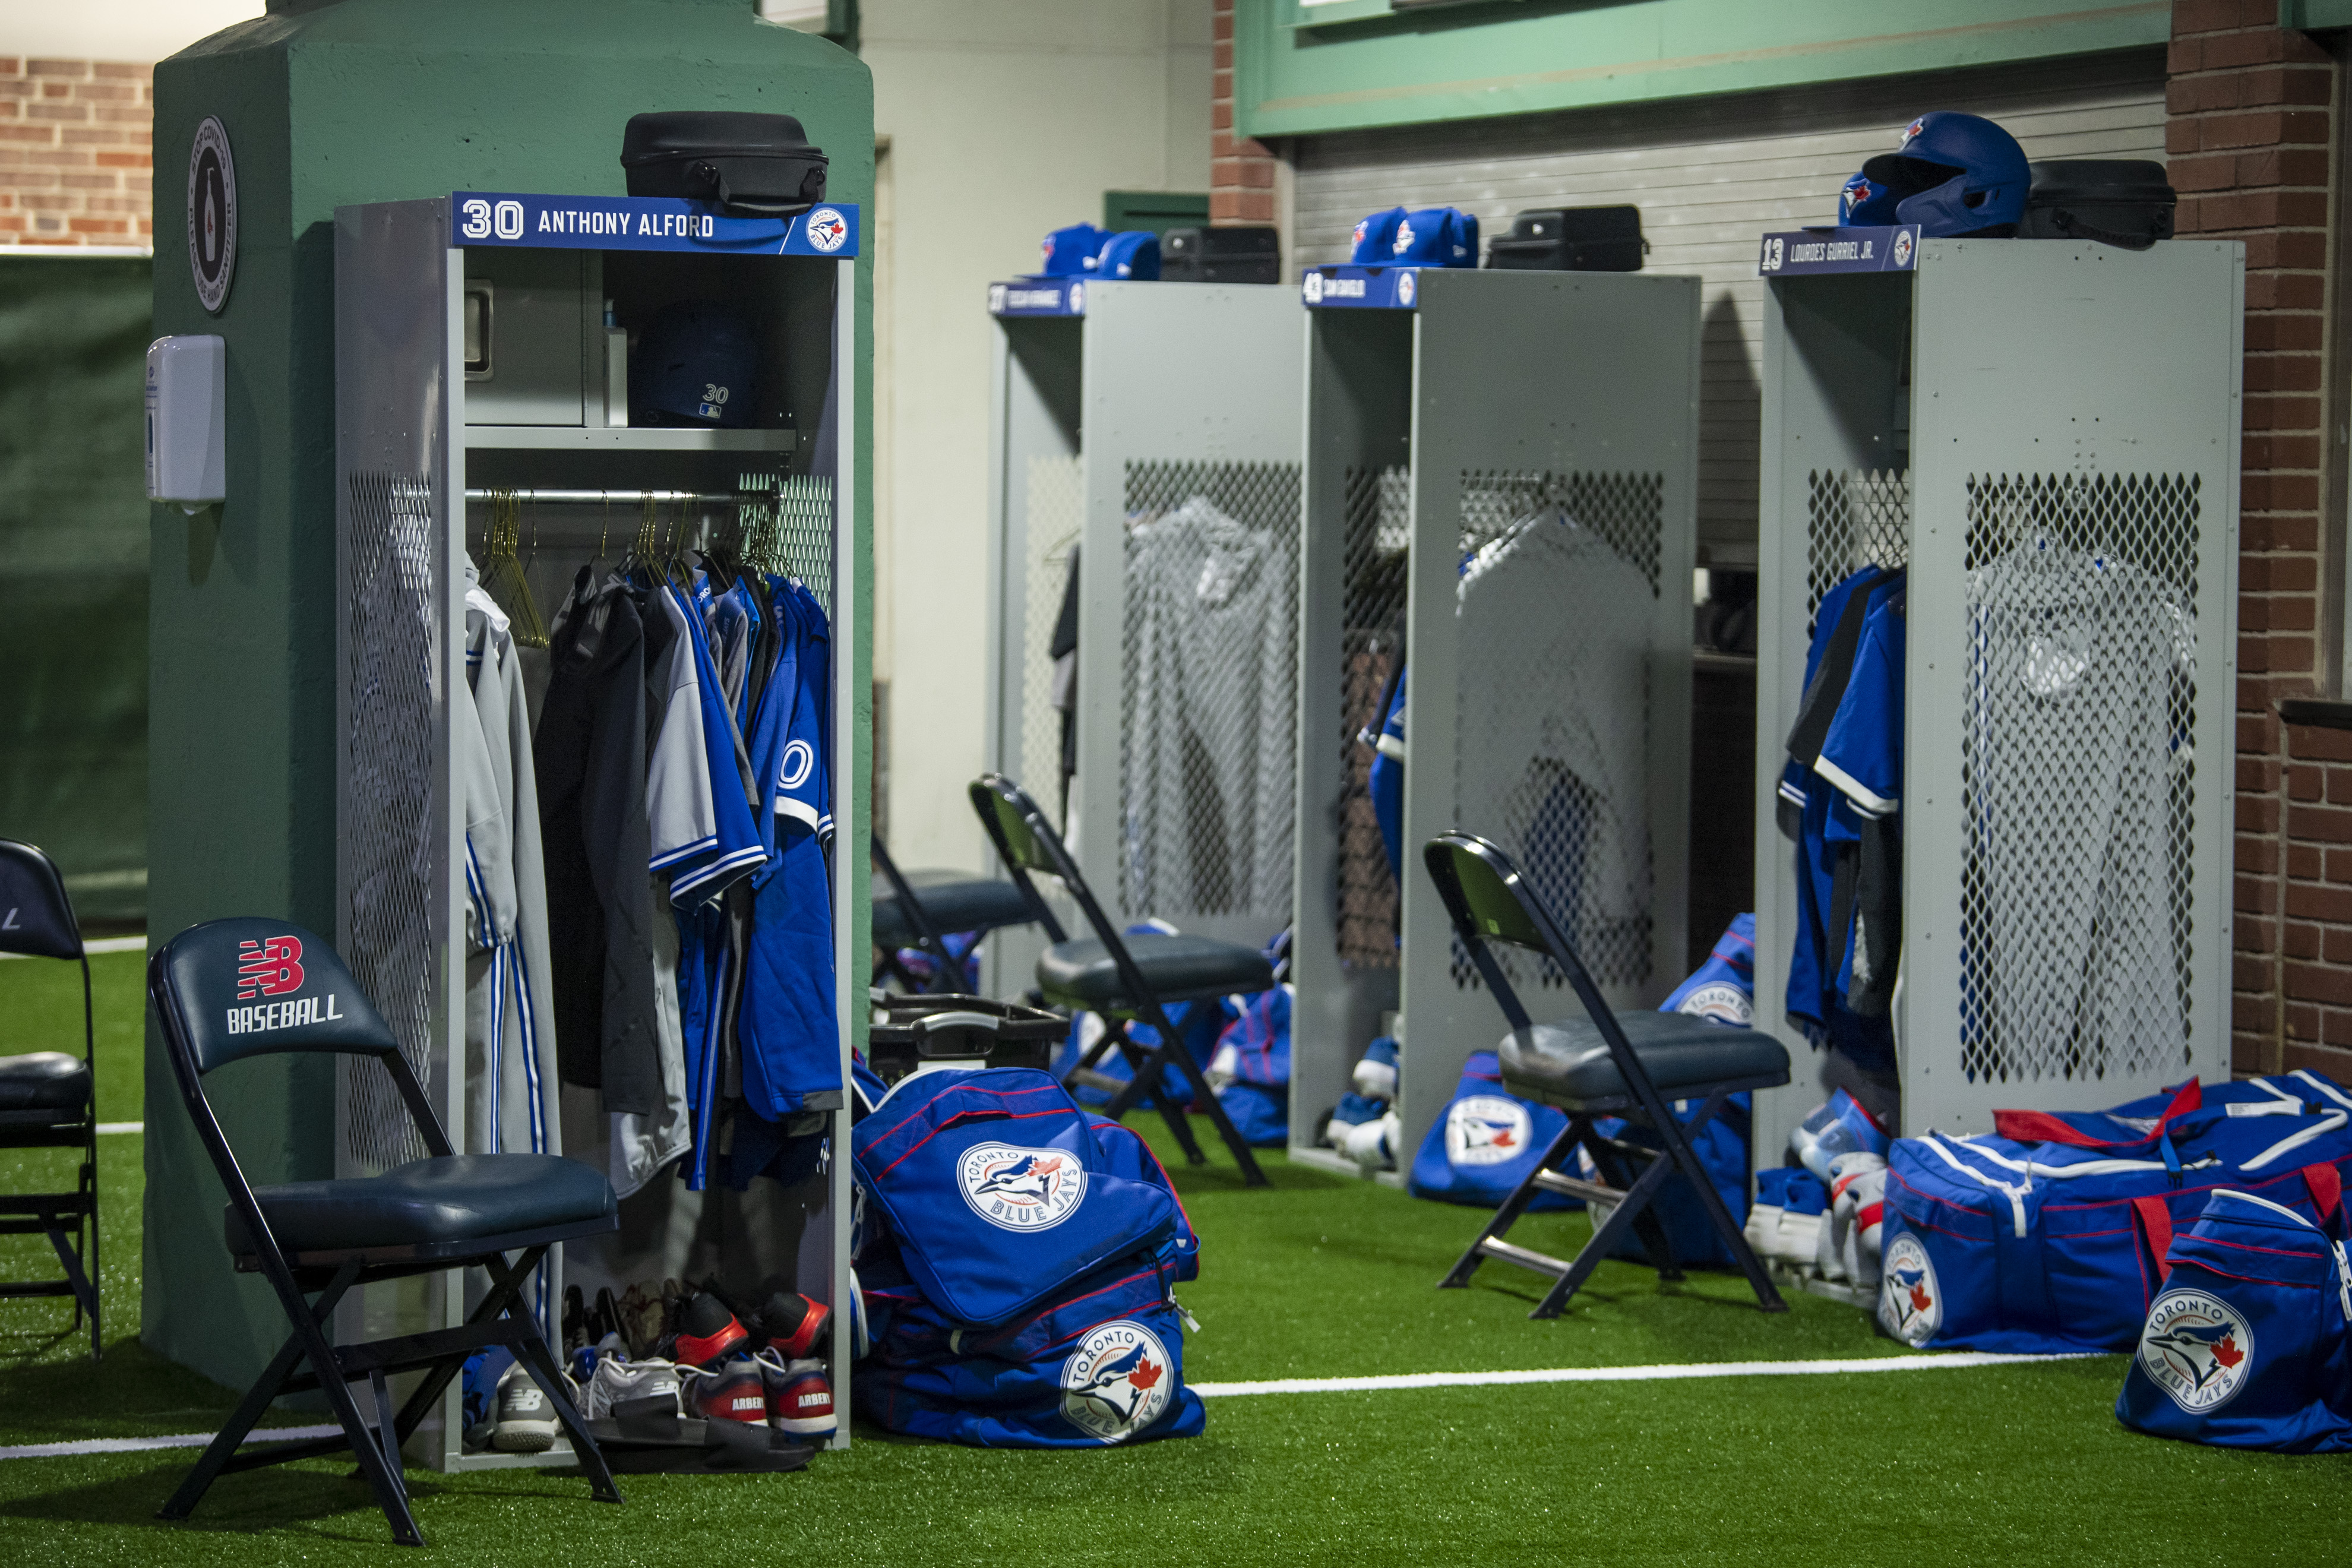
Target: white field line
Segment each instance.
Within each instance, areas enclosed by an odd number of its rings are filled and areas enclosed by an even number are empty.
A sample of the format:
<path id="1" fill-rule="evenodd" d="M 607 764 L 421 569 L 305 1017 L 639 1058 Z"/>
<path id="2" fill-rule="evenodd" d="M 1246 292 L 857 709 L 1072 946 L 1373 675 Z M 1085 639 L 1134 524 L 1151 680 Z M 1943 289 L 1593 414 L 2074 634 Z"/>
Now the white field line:
<path id="1" fill-rule="evenodd" d="M 1737 1362 L 1443 1373 L 1438 1373 L 1192 1384 L 1191 1388 L 1202 1397 L 1404 1390 L 1453 1387 L 1548 1384 L 1633 1382 L 1726 1377 L 1864 1373 L 1953 1369 L 2081 1359 L 2093 1352 L 2042 1355 L 1977 1352 L 1950 1352 L 1911 1356 L 1768 1362 Z"/>
<path id="2" fill-rule="evenodd" d="M 88 941 L 82 946 L 85 952 L 90 954 L 112 953 L 146 951 L 148 939 L 144 934 Z M 0 952 L 0 960 L 11 960 L 33 956 L 15 952 Z"/>
<path id="3" fill-rule="evenodd" d="M 80 1456 L 175 1448 L 201 1447 L 210 1443 L 216 1433 L 193 1433 L 131 1438 L 86 1439 L 0 1448 L 0 1459 L 13 1459 Z M 247 1442 L 285 1442 L 339 1436 L 343 1431 L 339 1425 L 259 1428 L 249 1433 Z"/>

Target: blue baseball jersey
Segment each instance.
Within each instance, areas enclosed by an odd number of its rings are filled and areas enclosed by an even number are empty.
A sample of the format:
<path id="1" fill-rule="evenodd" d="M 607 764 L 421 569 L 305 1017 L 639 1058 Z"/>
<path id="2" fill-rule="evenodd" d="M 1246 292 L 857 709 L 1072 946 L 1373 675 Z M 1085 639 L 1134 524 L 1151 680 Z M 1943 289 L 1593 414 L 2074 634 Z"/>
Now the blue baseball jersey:
<path id="1" fill-rule="evenodd" d="M 780 579 L 772 589 L 771 610 L 778 628 L 781 652 L 759 704 L 751 747 L 755 773 L 765 792 L 761 826 L 773 853 L 753 883 L 753 904 L 738 1029 L 743 1055 L 743 1090 L 748 1108 L 771 1121 L 801 1110 L 838 1106 L 842 1084 L 835 1000 L 832 885 L 827 855 L 833 830 L 829 760 L 832 733 L 829 628 L 824 611 L 804 585 Z"/>
<path id="2" fill-rule="evenodd" d="M 1857 812 L 1873 818 L 1892 816 L 1899 807 L 1902 780 L 1905 686 L 1906 616 L 1904 596 L 1899 591 L 1877 601 L 1868 613 L 1852 673 L 1813 771 L 1839 789 Z"/>
<path id="3" fill-rule="evenodd" d="M 1392 692 L 1377 734 L 1361 736 L 1374 745 L 1376 753 L 1369 770 L 1368 791 L 1392 873 L 1402 880 L 1402 796 L 1406 748 L 1404 734 L 1407 668 L 1399 668 Z"/>

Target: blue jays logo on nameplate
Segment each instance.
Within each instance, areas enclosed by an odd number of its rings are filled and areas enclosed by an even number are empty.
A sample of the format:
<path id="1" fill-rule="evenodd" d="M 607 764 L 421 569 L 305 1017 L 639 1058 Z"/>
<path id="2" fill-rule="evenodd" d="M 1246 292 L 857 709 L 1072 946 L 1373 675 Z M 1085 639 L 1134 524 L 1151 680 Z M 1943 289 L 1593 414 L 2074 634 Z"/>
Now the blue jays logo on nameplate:
<path id="1" fill-rule="evenodd" d="M 2183 1288 L 2166 1292 L 2150 1307 L 2137 1354 L 2141 1371 L 2185 1413 L 2200 1415 L 2226 1403 L 2242 1388 L 2252 1365 L 2254 1347 L 2251 1328 L 2242 1312 L 2227 1302 L 2204 1291 Z"/>
<path id="2" fill-rule="evenodd" d="M 1886 1247 L 1879 1313 L 1881 1321 L 1890 1333 L 1916 1348 L 1927 1343 L 1941 1325 L 1942 1300 L 1933 1265 L 1925 1247 L 1916 1237 L 1906 1234 L 1895 1237 Z"/>
<path id="3" fill-rule="evenodd" d="M 968 1205 L 983 1219 L 1000 1227 L 1019 1232 L 1041 1231 L 1055 1226 L 1073 1214 L 1084 1197 L 1087 1182 L 1085 1168 L 1075 1155 L 1060 1150 L 984 1143 L 967 1150 L 958 1165 L 958 1184 Z"/>
<path id="4" fill-rule="evenodd" d="M 1456 1101 L 1447 1111 L 1445 1143 L 1449 1163 L 1458 1166 L 1483 1166 L 1506 1163 L 1526 1153 L 1532 1135 L 1531 1119 L 1526 1108 L 1515 1099 L 1488 1095 L 1470 1095 Z"/>
<path id="5" fill-rule="evenodd" d="M 1172 1395 L 1171 1360 L 1161 1342 L 1150 1329 L 1133 1320 L 1121 1320 L 1094 1329 L 1064 1363 L 1061 1374 L 1063 1416 L 1104 1444 L 1115 1444 L 1149 1428 L 1166 1410 Z"/>

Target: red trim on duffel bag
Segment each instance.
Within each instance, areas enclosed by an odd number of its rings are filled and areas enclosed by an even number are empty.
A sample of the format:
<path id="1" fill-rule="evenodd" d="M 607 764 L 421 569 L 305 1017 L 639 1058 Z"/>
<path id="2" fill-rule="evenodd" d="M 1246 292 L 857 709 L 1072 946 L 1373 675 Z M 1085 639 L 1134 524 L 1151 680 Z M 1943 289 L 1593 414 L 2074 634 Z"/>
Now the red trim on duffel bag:
<path id="1" fill-rule="evenodd" d="M 2172 1218 L 2166 1200 L 2163 1196 L 2147 1195 L 2131 1199 L 2130 1204 L 2156 1264 L 2158 1284 L 2168 1279 L 2169 1266 L 2168 1255 L 2173 1234 Z"/>
<path id="2" fill-rule="evenodd" d="M 2036 1110 L 1994 1110 L 1995 1131 L 2000 1136 L 2022 1143 L 2046 1142 L 2082 1148 L 2116 1148 L 2148 1142 L 2171 1120 L 2201 1109 L 2201 1086 L 2194 1076 L 2177 1093 L 2150 1132 L 2132 1139 L 2114 1140 L 2095 1138 L 2053 1113 Z"/>
<path id="3" fill-rule="evenodd" d="M 2334 1163 L 2320 1163 L 2303 1167 L 2300 1173 L 2309 1192 L 2317 1219 L 2324 1227 L 2340 1205 L 2342 1185 L 2341 1173 Z"/>

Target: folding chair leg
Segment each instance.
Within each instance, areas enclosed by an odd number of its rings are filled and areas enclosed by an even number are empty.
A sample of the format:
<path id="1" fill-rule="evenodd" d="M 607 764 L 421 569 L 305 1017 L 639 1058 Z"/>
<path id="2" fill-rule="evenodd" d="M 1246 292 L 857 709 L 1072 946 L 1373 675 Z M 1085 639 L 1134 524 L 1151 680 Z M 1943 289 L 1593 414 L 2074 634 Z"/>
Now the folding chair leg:
<path id="1" fill-rule="evenodd" d="M 303 1353 L 303 1342 L 299 1332 L 291 1334 L 216 1434 L 194 1468 L 158 1512 L 158 1518 L 169 1521 L 187 1520 L 275 1396 Z"/>
<path id="2" fill-rule="evenodd" d="M 83 1244 L 82 1226 L 79 1222 L 70 1246 L 62 1226 L 54 1223 L 60 1217 L 53 1214 L 45 1217 L 53 1222 L 46 1233 L 66 1275 L 77 1308 L 73 1331 L 78 1332 L 86 1313 L 91 1323 L 94 1358 L 98 1352 L 98 1299 L 92 1275 L 85 1273 L 80 1255 Z M 90 1232 L 95 1232 L 95 1215 L 87 1216 Z"/>
<path id="3" fill-rule="evenodd" d="M 1182 1107 L 1165 1093 L 1157 1092 L 1168 1050 L 1164 1047 L 1147 1051 L 1126 1035 L 1124 1021 L 1114 1021 L 1115 1034 L 1108 1034 L 1098 1048 L 1116 1044 L 1130 1071 L 1128 1083 L 1117 1090 L 1100 1112 L 1112 1121 L 1119 1121 L 1149 1093 L 1154 1109 L 1160 1113 L 1191 1165 L 1206 1165 L 1207 1160 Z"/>
<path id="4" fill-rule="evenodd" d="M 1685 1152 L 1690 1154 L 1688 1175 L 1712 1224 L 1727 1244 L 1759 1300 L 1759 1309 L 1769 1312 L 1788 1310 L 1786 1303 L 1747 1240 L 1742 1227 L 1734 1222 L 1715 1186 L 1698 1168 L 1695 1153 L 1685 1136 L 1682 1140 Z M 1698 1115 L 1688 1125 L 1688 1132 L 1696 1134 L 1718 1114 L 1728 1097 L 1719 1090 L 1704 1104 Z"/>
<path id="5" fill-rule="evenodd" d="M 405 1488 L 404 1458 L 386 1377 L 379 1367 L 370 1372 L 370 1385 L 375 1414 L 374 1439 L 386 1468 L 404 1507 L 409 1500 Z"/>
<path id="6" fill-rule="evenodd" d="M 303 1339 L 331 1406 L 356 1456 L 361 1474 L 369 1483 L 390 1526 L 396 1544 L 422 1547 L 426 1542 L 414 1519 L 398 1466 L 387 1461 L 383 1443 L 393 1439 L 371 1430 L 348 1384 L 342 1378 L 331 1346 L 319 1327 L 306 1324 Z"/>
<path id="7" fill-rule="evenodd" d="M 616 1503 L 624 1501 L 606 1462 L 580 1413 L 574 1406 L 542 1336 L 532 1331 L 517 1346 L 524 1368 L 550 1402 L 571 1441 L 574 1454 L 592 1483 L 592 1492 L 598 1500 Z"/>
<path id="8" fill-rule="evenodd" d="M 1465 1289 L 1486 1256 L 1484 1246 L 1488 1240 L 1502 1237 L 1525 1212 L 1540 1188 L 1538 1177 L 1543 1173 L 1563 1169 L 1572 1150 L 1580 1142 L 1585 1118 L 1573 1118 L 1534 1167 L 1493 1215 L 1447 1275 L 1440 1281 L 1439 1289 Z"/>
<path id="9" fill-rule="evenodd" d="M 1568 1300 L 1636 1223 L 1661 1190 L 1673 1165 L 1664 1158 L 1650 1163 L 1631 1184 L 1605 1223 L 1597 1227 L 1565 1273 L 1559 1277 L 1528 1317 L 1543 1321 L 1559 1317 Z"/>
<path id="10" fill-rule="evenodd" d="M 1655 1214 L 1646 1206 L 1630 1215 L 1633 1235 L 1641 1242 L 1647 1259 L 1662 1282 L 1678 1282 L 1686 1278 L 1675 1259 L 1670 1239 Z M 1586 1150 L 1609 1186 L 1630 1192 L 1648 1167 L 1667 1158 L 1661 1151 L 1654 1160 L 1638 1163 L 1599 1135 L 1597 1129 L 1589 1129 Z"/>
<path id="11" fill-rule="evenodd" d="M 1128 1097 L 1144 1092 L 1140 1086 L 1150 1084 L 1155 1103 L 1164 1105 L 1169 1097 L 1159 1092 L 1160 1069 L 1170 1062 L 1176 1066 L 1189 1084 L 1195 1110 L 1208 1119 L 1235 1159 L 1248 1186 L 1268 1185 L 1250 1147 L 1234 1128 L 1190 1050 L 1155 1003 L 1152 1026 L 1163 1042 L 1150 1052 L 1143 1065 L 1136 1066 L 1130 1086 L 1111 1102 L 1116 1108 L 1133 1101 Z M 1191 1139 L 1190 1131 L 1181 1125 L 1181 1110 L 1169 1118 L 1193 1164 L 1206 1163 Z"/>

